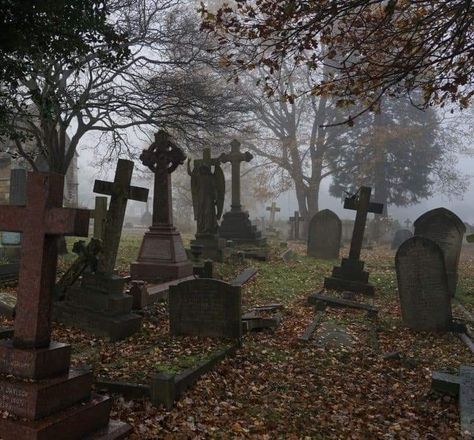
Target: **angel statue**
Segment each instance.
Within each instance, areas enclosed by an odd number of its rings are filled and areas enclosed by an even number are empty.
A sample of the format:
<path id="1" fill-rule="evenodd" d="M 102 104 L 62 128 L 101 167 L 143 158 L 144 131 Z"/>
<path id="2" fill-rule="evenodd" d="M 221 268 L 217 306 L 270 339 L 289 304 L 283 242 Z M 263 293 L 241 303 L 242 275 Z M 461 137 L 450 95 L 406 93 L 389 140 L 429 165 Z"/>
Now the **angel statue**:
<path id="1" fill-rule="evenodd" d="M 225 182 L 224 175 L 219 163 L 219 159 L 211 159 L 210 153 L 210 149 L 203 150 L 203 159 L 195 160 L 193 170 L 191 171 L 190 159 L 188 162 L 188 173 L 191 177 L 191 186 L 194 216 L 197 226 L 196 237 L 204 235 L 216 235 L 218 231 L 218 221 L 222 215 L 223 209 L 225 190 Z M 211 171 L 214 166 L 214 172 Z"/>

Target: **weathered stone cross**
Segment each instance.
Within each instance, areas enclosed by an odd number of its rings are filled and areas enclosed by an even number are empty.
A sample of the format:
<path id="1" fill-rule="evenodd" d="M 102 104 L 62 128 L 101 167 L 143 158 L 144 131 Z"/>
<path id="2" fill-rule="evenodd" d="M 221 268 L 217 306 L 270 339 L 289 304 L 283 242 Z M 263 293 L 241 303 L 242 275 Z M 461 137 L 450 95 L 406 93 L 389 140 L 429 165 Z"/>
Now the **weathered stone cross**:
<path id="1" fill-rule="evenodd" d="M 222 163 L 231 162 L 232 184 L 232 190 L 231 211 L 241 211 L 242 208 L 240 198 L 240 165 L 242 161 L 248 162 L 252 160 L 253 156 L 250 152 L 240 153 L 240 142 L 235 139 L 231 142 L 231 152 L 227 154 L 225 153 L 221 154 L 220 159 Z"/>
<path id="2" fill-rule="evenodd" d="M 300 217 L 298 211 L 294 211 L 294 216 L 289 218 L 290 222 L 291 225 L 292 223 L 294 234 L 294 238 L 295 240 L 299 240 L 299 231 L 300 221 L 304 220 L 303 219 L 303 217 Z"/>
<path id="3" fill-rule="evenodd" d="M 278 207 L 277 206 L 275 202 L 272 202 L 271 206 L 270 207 L 266 207 L 266 211 L 269 211 L 270 213 L 270 224 L 273 225 L 275 221 L 275 215 L 276 213 L 281 211 L 282 210 Z"/>
<path id="4" fill-rule="evenodd" d="M 409 229 L 410 229 L 411 223 L 412 223 L 410 219 L 406 219 L 405 222 L 406 228 Z"/>
<path id="5" fill-rule="evenodd" d="M 103 251 L 98 266 L 98 272 L 105 274 L 112 274 L 114 270 L 115 266 L 125 214 L 127 204 L 128 200 L 133 200 L 146 202 L 148 197 L 148 189 L 132 186 L 130 186 L 134 165 L 132 161 L 119 159 L 116 170 L 114 182 L 108 182 L 100 180 L 95 180 L 93 192 L 112 196 L 111 197 L 106 219 L 103 241 Z"/>
<path id="6" fill-rule="evenodd" d="M 357 210 L 354 226 L 349 255 L 349 259 L 359 260 L 362 247 L 363 240 L 367 216 L 369 212 L 379 214 L 383 213 L 383 204 L 380 203 L 370 202 L 371 188 L 362 186 L 359 191 L 359 193 L 351 197 L 346 198 L 344 202 L 344 209 Z"/>
<path id="7" fill-rule="evenodd" d="M 64 178 L 60 174 L 28 173 L 26 195 L 26 206 L 2 206 L 0 213 L 0 229 L 22 233 L 22 246 L 13 343 L 17 348 L 40 348 L 49 346 L 51 333 L 51 312 L 52 292 L 55 282 L 57 262 L 57 237 L 63 235 L 88 236 L 89 211 L 62 207 L 63 198 Z"/>

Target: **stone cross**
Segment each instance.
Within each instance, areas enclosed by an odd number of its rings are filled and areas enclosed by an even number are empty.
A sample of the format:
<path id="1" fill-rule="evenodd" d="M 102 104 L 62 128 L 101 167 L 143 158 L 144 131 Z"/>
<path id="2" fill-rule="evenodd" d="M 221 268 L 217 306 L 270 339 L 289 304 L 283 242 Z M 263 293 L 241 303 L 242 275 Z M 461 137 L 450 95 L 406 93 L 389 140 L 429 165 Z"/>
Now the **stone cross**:
<path id="1" fill-rule="evenodd" d="M 269 211 L 270 213 L 270 224 L 273 225 L 275 221 L 275 215 L 276 213 L 281 211 L 282 210 L 278 207 L 277 206 L 275 202 L 272 202 L 271 206 L 270 207 L 266 207 L 266 211 Z"/>
<path id="2" fill-rule="evenodd" d="M 411 223 L 412 223 L 410 219 L 407 218 L 404 223 L 405 224 L 407 229 L 410 229 Z"/>
<path id="3" fill-rule="evenodd" d="M 357 194 L 351 197 L 346 198 L 344 204 L 344 209 L 357 210 L 354 226 L 349 255 L 349 259 L 359 260 L 362 247 L 363 240 L 367 216 L 369 212 L 379 214 L 383 213 L 383 204 L 379 203 L 370 202 L 371 188 L 369 187 L 362 186 Z"/>
<path id="4" fill-rule="evenodd" d="M 116 170 L 114 182 L 108 182 L 100 180 L 95 181 L 93 190 L 95 193 L 109 195 L 111 196 L 109 207 L 107 214 L 103 240 L 104 245 L 103 250 L 98 266 L 98 272 L 106 274 L 112 274 L 114 269 L 125 215 L 126 208 L 128 200 L 133 200 L 146 202 L 148 197 L 148 189 L 132 186 L 130 185 L 134 166 L 133 162 L 127 160 L 119 159 Z"/>
<path id="5" fill-rule="evenodd" d="M 22 244 L 23 249 L 21 257 L 13 342 L 16 347 L 23 348 L 41 348 L 49 346 L 51 334 L 51 312 L 52 290 L 55 282 L 57 262 L 57 237 L 63 235 L 88 236 L 89 210 L 62 208 L 64 181 L 64 177 L 54 173 L 49 174 L 35 172 L 28 174 L 26 193 L 26 206 L 2 206 L 0 213 L 0 229 L 22 233 Z"/>
<path id="6" fill-rule="evenodd" d="M 223 163 L 230 162 L 232 167 L 232 190 L 231 211 L 241 211 L 240 190 L 240 165 L 242 161 L 248 162 L 253 159 L 253 155 L 249 152 L 241 153 L 240 150 L 240 142 L 235 139 L 231 142 L 231 152 L 227 154 L 223 153 L 220 157 L 220 161 Z"/>
<path id="7" fill-rule="evenodd" d="M 299 240 L 299 231 L 300 221 L 304 220 L 303 219 L 303 217 L 300 217 L 298 211 L 294 211 L 294 216 L 289 218 L 291 224 L 294 232 L 294 238 L 295 240 Z"/>
<path id="8" fill-rule="evenodd" d="M 155 175 L 154 184 L 153 212 L 152 219 L 152 227 L 163 226 L 171 226 L 173 223 L 171 173 L 180 165 L 184 163 L 186 157 L 181 149 L 171 142 L 170 136 L 165 130 L 160 130 L 155 136 L 155 140 L 147 150 L 143 150 L 140 159 L 144 165 L 148 167 Z"/>

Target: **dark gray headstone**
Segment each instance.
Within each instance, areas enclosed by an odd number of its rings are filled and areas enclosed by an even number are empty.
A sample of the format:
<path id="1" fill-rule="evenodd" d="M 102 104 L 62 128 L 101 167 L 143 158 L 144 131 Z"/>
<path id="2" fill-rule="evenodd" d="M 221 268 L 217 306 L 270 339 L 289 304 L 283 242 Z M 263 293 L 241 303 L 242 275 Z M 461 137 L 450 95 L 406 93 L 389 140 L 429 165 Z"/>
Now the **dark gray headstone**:
<path id="1" fill-rule="evenodd" d="M 222 281 L 211 279 L 197 279 L 183 282 L 170 287 L 169 296 L 170 331 L 172 335 L 208 336 L 236 339 L 241 337 L 242 330 L 241 319 L 241 291 L 240 286 L 234 286 Z"/>
<path id="2" fill-rule="evenodd" d="M 415 228 L 415 235 L 423 236 L 437 243 L 443 252 L 448 279 L 449 290 L 452 296 L 455 296 L 458 275 L 457 272 L 462 243 L 463 238 L 466 228 L 464 224 L 457 215 L 445 208 L 438 208 L 425 213 L 416 220 L 414 224 Z"/>
<path id="3" fill-rule="evenodd" d="M 333 211 L 326 209 L 315 214 L 310 221 L 308 230 L 307 255 L 310 256 L 321 259 L 338 259 L 339 257 L 342 229 L 342 223 L 338 216 Z"/>
<path id="4" fill-rule="evenodd" d="M 473 438 L 474 434 L 474 367 L 465 365 L 460 365 L 460 394 L 459 401 L 461 424 L 461 433 L 464 438 Z"/>
<path id="5" fill-rule="evenodd" d="M 449 292 L 443 254 L 440 248 L 434 241 L 418 236 L 414 236 L 406 241 L 399 247 L 395 259 L 402 320 L 409 328 L 420 331 L 445 331 L 449 329 L 451 322 L 451 298 Z"/>
<path id="6" fill-rule="evenodd" d="M 402 229 L 396 231 L 392 241 L 391 248 L 393 250 L 398 249 L 401 244 L 413 236 L 413 234 L 410 230 L 406 229 Z"/>

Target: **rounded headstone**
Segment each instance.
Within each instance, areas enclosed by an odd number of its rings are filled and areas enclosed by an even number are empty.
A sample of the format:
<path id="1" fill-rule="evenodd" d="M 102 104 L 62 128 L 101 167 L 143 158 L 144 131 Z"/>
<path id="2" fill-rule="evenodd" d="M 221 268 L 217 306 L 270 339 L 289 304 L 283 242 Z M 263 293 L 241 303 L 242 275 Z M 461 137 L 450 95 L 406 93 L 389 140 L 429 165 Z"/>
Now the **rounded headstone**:
<path id="1" fill-rule="evenodd" d="M 310 256 L 321 259 L 338 259 L 339 257 L 342 229 L 342 223 L 338 216 L 333 211 L 326 209 L 315 214 L 310 221 L 308 231 L 307 255 Z"/>

